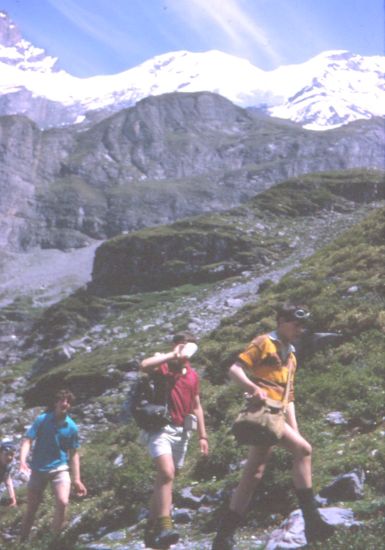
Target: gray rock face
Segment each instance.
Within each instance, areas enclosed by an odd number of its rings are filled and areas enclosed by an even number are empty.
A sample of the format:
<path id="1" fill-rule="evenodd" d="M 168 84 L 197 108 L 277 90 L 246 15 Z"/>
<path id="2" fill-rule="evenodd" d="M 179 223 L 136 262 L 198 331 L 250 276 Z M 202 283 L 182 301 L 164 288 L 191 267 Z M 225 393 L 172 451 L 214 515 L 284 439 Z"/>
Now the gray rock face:
<path id="1" fill-rule="evenodd" d="M 9 250 L 27 250 L 34 246 L 64 249 L 85 246 L 88 237 L 100 239 L 147 226 L 169 223 L 179 218 L 202 212 L 225 209 L 240 203 L 272 185 L 290 177 L 311 172 L 360 167 L 384 169 L 384 128 L 381 119 L 353 123 L 342 128 L 321 133 L 307 131 L 293 124 L 251 113 L 213 93 L 171 94 L 145 99 L 132 108 L 120 112 L 90 127 L 70 127 L 42 131 L 31 121 L 21 116 L 0 117 L 0 212 L 1 218 L 0 247 Z"/>
<path id="2" fill-rule="evenodd" d="M 191 230 L 190 234 L 180 228 L 180 235 L 177 227 L 174 232 L 171 230 L 164 235 L 155 234 L 146 239 L 129 236 L 116 243 L 111 247 L 108 243 L 98 249 L 94 260 L 92 290 L 98 292 L 108 291 L 119 292 L 136 292 L 143 289 L 153 289 L 166 288 L 186 282 L 200 282 L 206 280 L 217 280 L 240 272 L 243 267 L 241 258 L 237 259 L 237 252 L 248 251 L 247 242 L 236 235 L 218 235 Z M 250 252 L 249 256 L 255 262 L 258 255 Z"/>
<path id="3" fill-rule="evenodd" d="M 327 414 L 326 419 L 330 424 L 335 425 L 345 425 L 348 423 L 344 416 L 341 412 L 337 411 L 334 411 Z"/>
<path id="4" fill-rule="evenodd" d="M 281 526 L 272 532 L 265 547 L 265 550 L 292 550 L 305 547 L 307 543 L 304 528 L 304 522 L 301 510 L 295 510 L 290 515 L 281 525 Z M 343 526 L 348 528 L 361 525 L 355 518 L 351 509 L 347 509 L 335 507 L 329 508 L 321 509 L 320 512 L 324 521 L 335 527 Z"/>
<path id="5" fill-rule="evenodd" d="M 25 88 L 20 88 L 16 90 L 0 96 L 0 112 L 3 116 L 8 115 L 15 115 L 21 112 L 40 127 L 44 127 L 48 116 L 52 127 L 59 127 L 65 124 L 71 124 L 78 117 L 76 107 L 66 106 L 58 102 L 42 97 L 37 97 L 29 90 Z"/>
<path id="6" fill-rule="evenodd" d="M 358 469 L 345 474 L 342 474 L 335 479 L 331 484 L 325 487 L 320 491 L 319 496 L 324 499 L 329 503 L 347 500 L 355 500 L 363 498 L 364 492 L 365 473 L 363 469 Z"/>
<path id="7" fill-rule="evenodd" d="M 299 223 L 302 216 L 319 218 L 318 232 L 322 231 L 326 218 L 330 224 L 332 212 L 345 212 L 346 218 L 354 219 L 354 209 L 363 202 L 367 204 L 385 197 L 385 183 L 381 173 L 356 170 L 314 175 L 288 181 L 258 195 L 239 208 L 216 214 L 187 218 L 164 227 L 150 228 L 120 236 L 102 243 L 95 252 L 92 279 L 87 288 L 98 295 L 129 294 L 144 291 L 160 290 L 183 284 L 215 281 L 257 269 L 262 273 L 265 267 L 292 254 L 292 240 L 287 227 L 283 226 L 278 230 L 274 225 L 275 215 L 279 211 L 292 221 L 296 218 Z M 299 361 L 324 347 L 342 339 L 343 335 L 339 333 L 313 332 L 303 335 L 296 345 Z M 297 224 L 295 236 L 299 243 L 303 241 Z M 239 302 L 225 304 L 232 307 L 240 307 Z"/>

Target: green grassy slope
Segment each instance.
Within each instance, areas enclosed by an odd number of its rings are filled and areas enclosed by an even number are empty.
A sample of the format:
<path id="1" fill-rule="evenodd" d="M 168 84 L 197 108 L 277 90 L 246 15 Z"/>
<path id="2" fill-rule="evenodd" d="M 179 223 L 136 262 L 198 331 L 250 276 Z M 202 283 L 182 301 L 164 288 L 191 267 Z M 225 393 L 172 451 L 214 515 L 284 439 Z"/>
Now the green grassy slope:
<path id="1" fill-rule="evenodd" d="M 168 226 L 144 230 L 110 240 L 99 248 L 96 256 L 94 272 L 98 273 L 89 289 L 83 289 L 61 302 L 47 309 L 34 326 L 30 338 L 30 343 L 37 345 L 44 351 L 45 357 L 38 360 L 27 398 L 28 405 L 39 403 L 39 397 L 62 382 L 72 385 L 85 397 L 100 393 L 103 389 L 114 386 L 120 379 L 119 372 L 110 372 L 104 368 L 105 364 L 119 365 L 148 339 L 148 335 L 140 331 L 140 326 L 153 322 L 157 306 L 162 309 L 162 304 L 199 294 L 199 286 L 188 286 L 193 282 L 207 285 L 214 280 L 236 275 L 245 270 L 252 270 L 254 276 L 267 271 L 287 257 L 301 254 L 305 248 L 318 248 L 360 216 L 360 203 L 383 199 L 385 188 L 383 173 L 367 171 L 348 171 L 313 175 L 290 181 L 264 192 L 248 204 L 224 213 L 190 218 Z M 81 335 L 95 324 L 102 323 L 113 326 L 118 318 L 122 325 L 132 327 L 141 322 L 136 330 L 126 338 L 114 341 L 112 350 L 106 345 L 89 353 L 76 355 L 74 359 L 64 362 L 56 359 L 58 346 L 64 341 Z M 150 290 L 160 290 L 165 286 L 181 285 L 179 291 L 175 289 L 164 290 L 165 294 L 148 292 L 124 295 L 142 285 L 145 290 L 151 280 Z M 171 305 L 168 317 L 172 322 L 178 308 Z M 116 295 L 103 298 L 93 294 L 96 286 L 99 294 Z M 237 266 L 235 272 L 226 268 Z M 368 212 L 369 205 L 362 208 Z"/>
<path id="2" fill-rule="evenodd" d="M 368 203 L 385 198 L 384 173 L 373 171 L 354 170 L 348 171 L 314 174 L 287 181 L 262 193 L 241 207 L 217 214 L 209 214 L 186 219 L 170 225 L 147 229 L 114 238 L 104 243 L 96 252 L 91 289 L 102 294 L 119 294 L 164 289 L 187 283 L 199 283 L 224 279 L 248 269 L 262 267 L 291 254 L 291 243 L 295 236 L 301 237 L 301 226 L 297 223 L 298 219 L 321 216 L 328 212 L 335 213 L 353 212 L 356 204 Z"/>
<path id="3" fill-rule="evenodd" d="M 366 527 L 358 534 L 338 534 L 323 548 L 380 548 L 384 530 L 382 517 L 385 507 L 384 493 L 385 465 L 384 411 L 385 407 L 385 369 L 383 361 L 385 350 L 385 255 L 385 210 L 382 208 L 306 261 L 278 284 L 265 291 L 257 304 L 251 304 L 223 323 L 201 346 L 201 354 L 208 379 L 218 385 L 218 392 L 213 400 L 211 388 L 208 392 L 215 441 L 214 452 L 208 461 L 224 472 L 229 472 L 231 463 L 239 457 L 237 450 L 223 445 L 223 437 L 237 410 L 233 389 L 225 386 L 227 369 L 243 346 L 257 333 L 270 329 L 274 323 L 274 308 L 278 303 L 287 300 L 307 305 L 312 312 L 314 330 L 338 330 L 344 332 L 344 341 L 336 347 L 330 346 L 312 356 L 303 358 L 296 379 L 297 411 L 302 432 L 312 443 L 314 450 L 314 486 L 319 489 L 337 475 L 356 469 L 363 469 L 366 475 L 365 500 L 352 504 L 359 518 L 365 520 Z M 278 452 L 274 458 L 265 485 L 273 499 L 267 497 L 251 515 L 263 520 L 263 508 L 282 512 L 295 504 L 290 495 L 290 487 L 289 464 L 286 454 Z M 340 410 L 348 423 L 342 426 L 330 426 L 326 420 L 326 413 Z M 213 471 L 206 464 L 206 471 Z"/>
<path id="4" fill-rule="evenodd" d="M 379 207 L 360 222 L 303 262 L 278 283 L 266 286 L 256 301 L 247 305 L 234 315 L 223 320 L 219 328 L 201 340 L 200 350 L 194 361 L 202 375 L 202 401 L 206 409 L 211 451 L 207 459 L 201 458 L 193 441 L 185 468 L 177 482 L 177 488 L 198 482 L 195 491 L 214 493 L 223 488 L 230 489 L 237 481 L 239 474 L 238 464 L 246 453 L 237 447 L 228 430 L 240 406 L 240 392 L 227 381 L 227 369 L 244 345 L 256 334 L 274 326 L 274 310 L 277 304 L 287 300 L 299 302 L 311 308 L 314 331 L 339 330 L 345 335 L 339 346 L 328 346 L 314 355 L 302 358 L 296 379 L 296 407 L 302 433 L 312 442 L 314 453 L 314 487 L 319 490 L 337 475 L 361 467 L 366 475 L 364 500 L 343 505 L 352 507 L 364 526 L 357 532 L 339 532 L 321 547 L 329 550 L 382 548 L 384 533 L 385 452 L 384 421 L 385 383 L 383 358 L 385 354 L 385 208 Z M 68 314 L 75 334 L 97 322 L 104 307 L 103 323 L 113 325 L 116 316 L 133 331 L 126 338 L 109 342 L 90 353 L 79 354 L 73 359 L 37 376 L 32 382 L 27 397 L 34 403 L 48 389 L 64 381 L 82 389 L 84 399 L 100 394 L 102 388 L 116 388 L 123 377 L 118 367 L 139 352 L 157 347 L 159 334 L 141 328 L 166 301 L 174 299 L 174 311 L 170 307 L 169 318 L 175 328 L 184 328 L 187 319 L 178 319 L 176 303 L 193 289 L 187 286 L 174 291 L 115 298 L 106 301 L 82 293 L 48 311 L 34 337 L 44 334 L 44 328 L 56 323 L 56 330 L 60 330 L 60 321 L 68 329 Z M 95 532 L 102 527 L 113 529 L 132 523 L 141 507 L 146 505 L 151 482 L 151 465 L 144 451 L 136 442 L 137 428 L 131 424 L 119 424 L 119 411 L 125 396 L 108 391 L 91 403 L 111 412 L 109 428 L 99 433 L 88 432 L 88 441 L 83 450 L 83 475 L 89 487 L 89 499 L 74 503 L 70 513 L 78 518 L 65 535 L 69 549 L 73 548 L 79 533 Z M 261 490 L 250 513 L 250 522 L 257 522 L 253 534 L 264 528 L 270 529 L 297 505 L 291 490 L 290 461 L 286 453 L 277 450 L 273 457 Z M 301 210 L 295 201 L 317 201 L 311 197 L 295 192 L 290 203 L 286 192 L 270 202 L 274 206 L 280 203 L 285 213 Z M 198 531 L 212 529 L 211 515 L 198 517 L 190 536 Z M 332 427 L 325 416 L 332 411 L 341 411 L 348 424 Z M 5 530 L 19 521 L 20 513 L 6 510 L 1 523 Z M 48 525 L 49 499 L 38 516 L 39 533 L 44 533 Z M 119 455 L 123 465 L 118 468 L 110 466 Z M 342 208 L 354 208 L 344 197 L 340 203 Z M 142 325 L 134 327 L 134 321 L 140 310 Z M 245 527 L 241 535 L 247 538 L 251 534 Z M 49 338 L 43 345 L 49 349 Z"/>

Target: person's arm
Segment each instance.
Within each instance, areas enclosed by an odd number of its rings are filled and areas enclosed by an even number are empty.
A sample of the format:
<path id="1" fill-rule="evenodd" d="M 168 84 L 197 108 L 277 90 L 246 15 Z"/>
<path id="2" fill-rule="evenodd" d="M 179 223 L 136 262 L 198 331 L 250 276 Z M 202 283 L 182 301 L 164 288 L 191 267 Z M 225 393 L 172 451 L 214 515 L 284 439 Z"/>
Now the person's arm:
<path id="1" fill-rule="evenodd" d="M 295 431 L 299 432 L 297 421 L 296 419 L 295 406 L 294 402 L 292 401 L 287 405 L 286 412 L 285 417 L 286 415 L 286 421 Z"/>
<path id="2" fill-rule="evenodd" d="M 11 475 L 7 475 L 9 476 L 5 479 L 5 485 L 6 485 L 10 500 L 9 507 L 13 507 L 17 506 L 17 502 L 13 484 L 13 481 Z"/>
<path id="3" fill-rule="evenodd" d="M 87 490 L 84 484 L 82 483 L 80 475 L 80 458 L 79 453 L 77 449 L 70 449 L 70 465 L 72 477 L 72 481 L 74 485 L 76 494 L 79 496 L 86 496 Z"/>
<path id="4" fill-rule="evenodd" d="M 195 399 L 194 404 L 193 412 L 197 419 L 197 423 L 199 443 L 200 449 L 202 454 L 207 455 L 209 451 L 209 448 L 207 434 L 205 424 L 204 414 L 199 395 L 196 395 Z"/>
<path id="5" fill-rule="evenodd" d="M 259 400 L 264 400 L 268 397 L 266 391 L 262 389 L 250 380 L 246 374 L 243 368 L 240 364 L 236 363 L 230 367 L 229 371 L 229 375 L 230 379 L 236 383 L 244 389 L 250 396 Z"/>
<path id="6" fill-rule="evenodd" d="M 147 358 L 142 361 L 140 365 L 140 369 L 145 372 L 151 372 L 162 364 L 170 360 L 178 358 L 182 356 L 181 351 L 184 345 L 184 344 L 175 347 L 171 352 L 165 353 L 158 353 L 153 356 Z"/>
<path id="7" fill-rule="evenodd" d="M 29 454 L 32 444 L 32 439 L 25 437 L 27 438 L 24 438 L 21 445 L 20 454 L 20 472 L 25 475 L 29 477 L 30 473 L 30 469 L 27 462 L 27 458 Z"/>

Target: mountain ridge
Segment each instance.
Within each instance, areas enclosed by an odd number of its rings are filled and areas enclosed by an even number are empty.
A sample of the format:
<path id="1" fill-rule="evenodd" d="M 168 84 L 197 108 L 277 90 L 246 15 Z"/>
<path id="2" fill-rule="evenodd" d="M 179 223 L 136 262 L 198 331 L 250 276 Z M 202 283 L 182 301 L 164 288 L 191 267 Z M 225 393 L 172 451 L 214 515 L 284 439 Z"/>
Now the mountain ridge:
<path id="1" fill-rule="evenodd" d="M 382 119 L 355 122 L 343 127 L 323 132 L 308 131 L 291 122 L 275 119 L 237 107 L 219 95 L 203 93 L 168 94 L 144 99 L 131 108 L 119 112 L 88 128 L 75 126 L 43 131 L 25 117 L 17 116 L 0 117 L 0 149 L 3 153 L 0 165 L 0 212 L 2 216 L 1 246 L 10 250 L 27 250 L 33 247 L 68 249 L 86 246 L 90 239 L 101 239 L 142 227 L 169 223 L 186 216 L 232 207 L 271 186 L 290 177 L 311 172 L 353 168 L 384 169 L 384 130 Z"/>
<path id="2" fill-rule="evenodd" d="M 109 113 L 132 106 L 138 101 L 148 96 L 174 92 L 182 93 L 187 92 L 208 91 L 222 95 L 239 106 L 264 108 L 271 116 L 292 120 L 310 129 L 321 130 L 339 126 L 355 120 L 385 115 L 385 87 L 382 76 L 385 71 L 385 56 L 362 56 L 342 50 L 324 52 L 301 64 L 281 66 L 271 71 L 265 71 L 253 65 L 247 60 L 215 50 L 203 52 L 175 51 L 156 56 L 135 67 L 113 75 L 78 78 L 57 69 L 57 59 L 53 58 L 23 39 L 15 42 L 18 35 L 15 29 L 11 48 L 2 45 L 6 40 L 6 26 L 15 25 L 4 12 L 0 12 L 0 25 L 4 26 L 0 34 L 0 114 L 25 114 L 37 122 L 42 128 L 82 122 L 87 119 L 87 113 L 95 111 Z"/>

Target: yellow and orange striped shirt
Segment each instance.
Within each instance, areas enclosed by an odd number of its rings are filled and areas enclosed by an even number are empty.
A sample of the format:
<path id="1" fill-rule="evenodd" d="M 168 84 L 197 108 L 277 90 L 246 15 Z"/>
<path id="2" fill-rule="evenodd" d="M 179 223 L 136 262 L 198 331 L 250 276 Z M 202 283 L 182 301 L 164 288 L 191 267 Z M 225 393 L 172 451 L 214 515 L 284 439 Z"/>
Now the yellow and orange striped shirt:
<path id="1" fill-rule="evenodd" d="M 266 391 L 269 398 L 279 401 L 283 400 L 289 373 L 290 364 L 292 371 L 288 402 L 294 401 L 294 375 L 297 365 L 294 346 L 290 345 L 286 346 L 282 344 L 276 332 L 268 333 L 256 337 L 242 353 L 238 356 L 239 362 L 244 369 L 247 375 L 253 382 Z"/>

